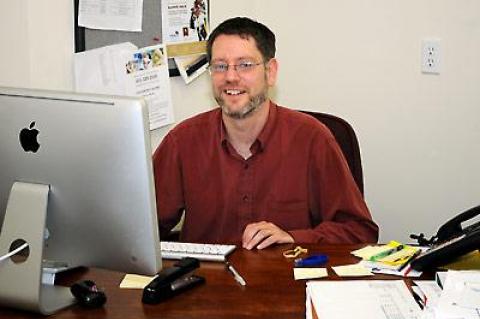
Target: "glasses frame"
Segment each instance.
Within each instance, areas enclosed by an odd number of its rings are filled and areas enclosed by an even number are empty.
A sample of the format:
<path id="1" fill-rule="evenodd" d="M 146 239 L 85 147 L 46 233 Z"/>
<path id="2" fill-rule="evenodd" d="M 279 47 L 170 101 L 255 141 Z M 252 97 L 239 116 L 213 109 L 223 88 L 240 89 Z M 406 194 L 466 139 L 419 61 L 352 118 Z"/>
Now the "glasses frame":
<path id="1" fill-rule="evenodd" d="M 234 64 L 221 64 L 226 67 L 224 71 L 218 71 L 212 70 L 212 67 L 216 64 L 210 64 L 208 67 L 209 73 L 212 75 L 225 75 L 230 69 L 232 67 L 234 71 L 238 74 L 245 74 L 249 72 L 254 70 L 255 67 L 263 64 L 265 67 L 268 62 L 262 61 L 263 62 L 253 63 L 248 63 L 248 66 L 246 65 L 247 63 L 245 62 Z"/>

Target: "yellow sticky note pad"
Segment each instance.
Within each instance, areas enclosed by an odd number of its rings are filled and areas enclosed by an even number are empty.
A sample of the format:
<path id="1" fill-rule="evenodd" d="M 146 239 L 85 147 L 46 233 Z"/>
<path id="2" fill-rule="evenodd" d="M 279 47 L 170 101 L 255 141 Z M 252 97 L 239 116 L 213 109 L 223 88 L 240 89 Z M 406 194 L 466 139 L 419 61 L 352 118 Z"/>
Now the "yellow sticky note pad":
<path id="1" fill-rule="evenodd" d="M 362 265 L 358 264 L 350 264 L 352 265 L 347 265 L 332 267 L 332 268 L 338 276 L 343 277 L 347 277 L 366 276 L 373 276 L 374 274 L 367 268 Z"/>
<path id="2" fill-rule="evenodd" d="M 133 274 L 126 274 L 121 283 L 120 284 L 120 288 L 131 289 L 142 289 L 147 285 L 153 280 L 154 276 L 145 276 Z"/>
<path id="3" fill-rule="evenodd" d="M 328 273 L 326 268 L 294 268 L 294 280 L 310 279 L 328 277 Z"/>
<path id="4" fill-rule="evenodd" d="M 382 245 L 380 246 L 367 246 L 360 249 L 355 250 L 350 253 L 354 255 L 354 256 L 367 260 L 372 256 L 376 255 L 384 251 L 393 248 L 387 245 Z"/>

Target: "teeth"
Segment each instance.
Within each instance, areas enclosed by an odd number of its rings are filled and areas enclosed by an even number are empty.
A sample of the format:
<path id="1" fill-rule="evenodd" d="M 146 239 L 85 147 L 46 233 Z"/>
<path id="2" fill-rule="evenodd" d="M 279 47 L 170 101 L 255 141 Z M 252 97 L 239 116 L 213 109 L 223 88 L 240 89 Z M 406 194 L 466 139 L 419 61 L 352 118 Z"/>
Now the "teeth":
<path id="1" fill-rule="evenodd" d="M 242 93 L 243 92 L 239 90 L 229 89 L 230 90 L 225 90 L 226 93 L 230 95 L 237 95 Z"/>

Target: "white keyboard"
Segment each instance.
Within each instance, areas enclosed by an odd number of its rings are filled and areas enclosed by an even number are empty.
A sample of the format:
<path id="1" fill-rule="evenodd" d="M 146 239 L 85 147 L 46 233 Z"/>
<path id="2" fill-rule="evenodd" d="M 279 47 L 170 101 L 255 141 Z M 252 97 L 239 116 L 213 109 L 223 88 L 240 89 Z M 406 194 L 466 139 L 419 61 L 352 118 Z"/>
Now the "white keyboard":
<path id="1" fill-rule="evenodd" d="M 161 241 L 161 252 L 162 258 L 167 259 L 180 259 L 185 257 L 189 257 L 196 258 L 200 260 L 209 261 L 216 261 L 221 262 L 225 261 L 227 256 L 236 249 L 236 245 L 218 244 L 209 244 L 193 243 L 173 242 Z"/>

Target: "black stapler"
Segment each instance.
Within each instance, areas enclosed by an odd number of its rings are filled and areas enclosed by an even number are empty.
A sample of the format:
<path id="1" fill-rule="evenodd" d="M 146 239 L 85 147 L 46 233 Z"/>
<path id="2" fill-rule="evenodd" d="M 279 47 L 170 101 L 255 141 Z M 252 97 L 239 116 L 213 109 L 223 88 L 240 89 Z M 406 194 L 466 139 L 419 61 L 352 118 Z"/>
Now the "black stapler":
<path id="1" fill-rule="evenodd" d="M 192 287 L 205 282 L 205 278 L 191 274 L 195 269 L 199 267 L 199 263 L 198 259 L 186 257 L 174 264 L 173 267 L 166 268 L 160 271 L 157 276 L 143 290 L 142 302 L 148 304 L 156 304 Z"/>

